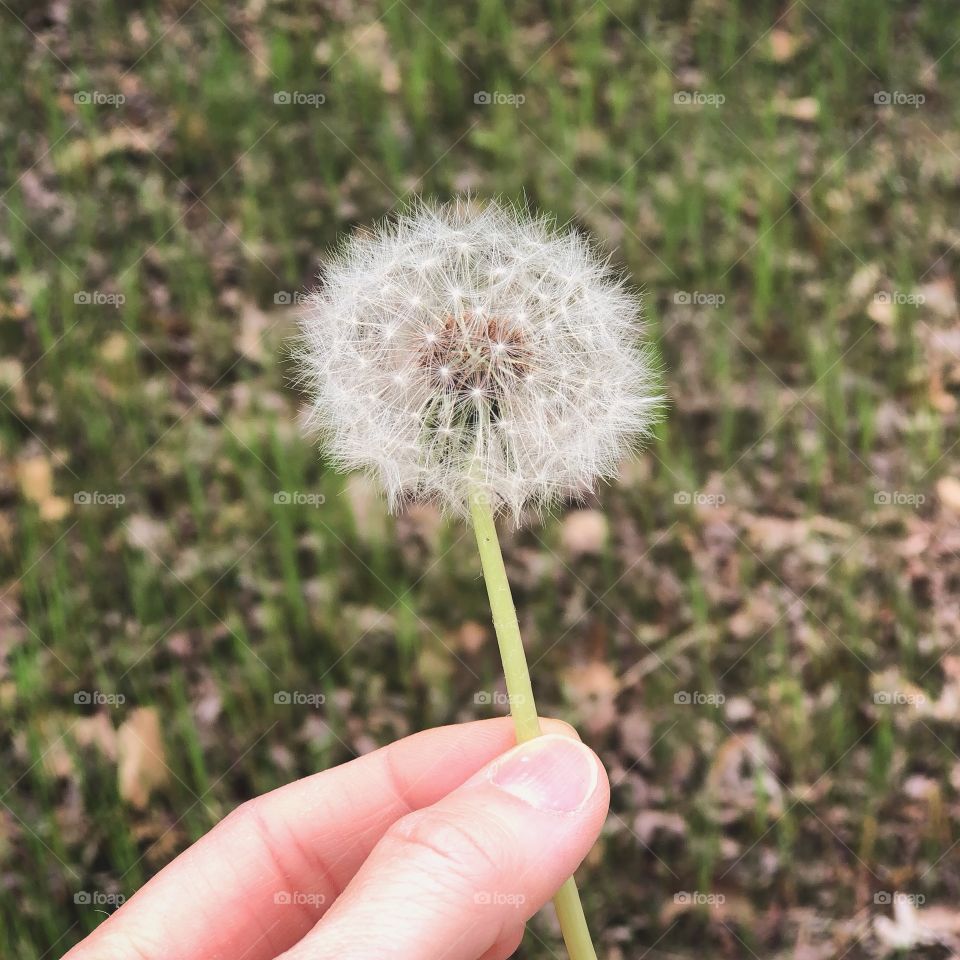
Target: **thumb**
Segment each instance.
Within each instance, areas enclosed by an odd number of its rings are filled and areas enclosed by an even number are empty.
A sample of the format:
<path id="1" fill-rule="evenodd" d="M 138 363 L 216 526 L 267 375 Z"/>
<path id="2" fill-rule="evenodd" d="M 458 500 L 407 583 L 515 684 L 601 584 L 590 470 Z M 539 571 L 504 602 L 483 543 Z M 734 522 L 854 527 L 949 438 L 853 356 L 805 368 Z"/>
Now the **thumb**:
<path id="1" fill-rule="evenodd" d="M 401 957 L 405 960 L 471 960 L 507 957 L 518 944 L 525 923 L 557 890 L 581 862 L 599 834 L 609 803 L 608 781 L 598 757 L 581 742 L 559 735 L 547 735 L 513 748 L 433 806 L 410 814 L 393 824 L 333 906 L 308 935 L 282 956 L 284 960 L 380 960 L 384 957 Z"/>

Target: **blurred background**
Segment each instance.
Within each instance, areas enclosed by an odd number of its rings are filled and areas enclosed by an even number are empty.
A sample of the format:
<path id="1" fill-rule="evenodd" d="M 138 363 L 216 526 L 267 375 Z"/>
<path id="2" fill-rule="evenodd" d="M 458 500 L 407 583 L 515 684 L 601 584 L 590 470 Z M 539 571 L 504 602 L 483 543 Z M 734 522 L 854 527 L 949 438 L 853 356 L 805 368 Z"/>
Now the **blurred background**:
<path id="1" fill-rule="evenodd" d="M 646 294 L 650 331 L 662 351 L 671 409 L 655 443 L 592 501 L 505 535 L 505 549 L 542 712 L 569 719 L 603 758 L 613 783 L 612 814 L 579 879 L 603 959 L 957 957 L 960 953 L 960 656 L 957 649 L 960 588 L 960 351 L 956 283 L 960 252 L 959 22 L 953 0 L 619 2 L 345 2 L 180 0 L 146 3 L 0 0 L 0 345 L 0 954 L 15 960 L 57 957 L 242 800 L 425 727 L 507 711 L 472 534 L 423 507 L 392 518 L 366 482 L 333 474 L 300 432 L 288 347 L 298 303 L 323 252 L 347 229 L 383 216 L 413 193 L 520 196 L 598 236 Z M 551 910 L 534 920 L 519 957 L 565 957 Z"/>

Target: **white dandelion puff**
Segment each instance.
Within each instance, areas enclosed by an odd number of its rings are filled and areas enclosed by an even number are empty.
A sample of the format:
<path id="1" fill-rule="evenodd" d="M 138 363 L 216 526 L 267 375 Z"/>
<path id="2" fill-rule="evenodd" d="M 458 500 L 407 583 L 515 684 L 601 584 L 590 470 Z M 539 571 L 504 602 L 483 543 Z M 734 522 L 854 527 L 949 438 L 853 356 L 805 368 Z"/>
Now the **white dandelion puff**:
<path id="1" fill-rule="evenodd" d="M 652 349 L 643 342 L 639 298 L 581 233 L 557 228 L 552 220 L 505 204 L 462 199 L 440 205 L 420 202 L 370 231 L 355 232 L 322 266 L 319 287 L 309 296 L 301 324 L 302 369 L 313 399 L 309 420 L 321 431 L 329 456 L 343 469 L 364 469 L 381 482 L 392 510 L 405 500 L 432 500 L 456 515 L 468 514 L 471 494 L 484 493 L 495 511 L 506 510 L 517 520 L 526 508 L 543 509 L 559 499 L 582 495 L 598 480 L 612 477 L 620 460 L 648 436 L 662 404 Z"/>

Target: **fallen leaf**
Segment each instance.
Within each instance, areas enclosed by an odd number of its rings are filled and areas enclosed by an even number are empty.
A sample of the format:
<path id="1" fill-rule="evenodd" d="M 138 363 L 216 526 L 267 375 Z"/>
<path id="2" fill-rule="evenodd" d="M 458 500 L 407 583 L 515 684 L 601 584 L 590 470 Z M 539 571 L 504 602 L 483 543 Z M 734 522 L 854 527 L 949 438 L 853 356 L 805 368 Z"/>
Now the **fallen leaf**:
<path id="1" fill-rule="evenodd" d="M 269 316 L 253 302 L 248 300 L 244 302 L 240 315 L 240 329 L 235 341 L 235 345 L 239 353 L 252 362 L 260 363 L 264 360 L 266 353 L 263 341 L 263 332 L 270 327 Z"/>
<path id="2" fill-rule="evenodd" d="M 136 708 L 122 725 L 117 733 L 118 785 L 120 796 L 137 809 L 145 809 L 153 790 L 164 785 L 169 780 L 169 770 L 166 762 L 159 715 L 155 707 Z"/>
<path id="3" fill-rule="evenodd" d="M 960 480 L 951 476 L 944 476 L 938 481 L 936 489 L 939 500 L 943 506 L 956 515 L 960 515 Z"/>
<path id="4" fill-rule="evenodd" d="M 159 142 L 159 135 L 127 127 L 119 127 L 106 134 L 90 139 L 82 139 L 72 142 L 57 154 L 56 162 L 57 170 L 62 174 L 71 174 L 80 169 L 92 167 L 114 154 L 127 152 L 141 155 L 155 152 Z"/>
<path id="5" fill-rule="evenodd" d="M 100 353 L 103 359 L 109 363 L 113 364 L 118 363 L 126 357 L 129 346 L 129 340 L 127 336 L 118 332 L 114 332 L 105 339 L 100 348 Z"/>
<path id="6" fill-rule="evenodd" d="M 793 58 L 799 46 L 799 40 L 795 35 L 784 29 L 776 28 L 770 31 L 769 38 L 770 54 L 772 59 L 778 63 L 784 63 Z"/>
<path id="7" fill-rule="evenodd" d="M 66 499 L 53 495 L 53 469 L 49 458 L 38 455 L 22 460 L 18 465 L 18 477 L 21 491 L 24 497 L 38 506 L 41 519 L 55 521 L 63 518 L 69 511 L 69 503 Z"/>
<path id="8" fill-rule="evenodd" d="M 579 715 L 588 729 L 595 733 L 610 728 L 617 718 L 615 699 L 621 687 L 620 680 L 606 661 L 593 660 L 587 663 L 572 666 L 563 673 L 563 679 L 567 694 L 573 700 Z"/>
<path id="9" fill-rule="evenodd" d="M 458 632 L 457 638 L 459 647 L 469 654 L 476 654 L 485 647 L 488 641 L 488 633 L 485 627 L 476 621 L 471 620 L 462 624 Z"/>
<path id="10" fill-rule="evenodd" d="M 132 547 L 143 551 L 151 555 L 156 555 L 168 539 L 168 531 L 166 525 L 146 515 L 138 514 L 129 518 L 126 525 L 126 536 L 128 544 Z"/>
<path id="11" fill-rule="evenodd" d="M 387 30 L 378 20 L 355 28 L 348 37 L 348 46 L 358 63 L 372 73 L 378 73 L 382 89 L 387 93 L 396 93 L 400 86 L 400 73 L 396 60 L 392 57 Z"/>
<path id="12" fill-rule="evenodd" d="M 609 529 L 607 520 L 603 513 L 595 510 L 578 510 L 568 513 L 564 519 L 561 534 L 561 542 L 566 552 L 572 555 L 601 554 L 608 538 Z"/>
<path id="13" fill-rule="evenodd" d="M 818 118 L 820 111 L 820 101 L 813 97 L 802 97 L 794 99 L 781 98 L 775 101 L 774 106 L 777 114 L 802 122 L 813 122 Z"/>
<path id="14" fill-rule="evenodd" d="M 923 304 L 940 318 L 947 320 L 955 320 L 957 313 L 957 302 L 955 288 L 951 280 L 945 278 L 922 285 L 916 289 L 915 294 L 922 298 Z"/>

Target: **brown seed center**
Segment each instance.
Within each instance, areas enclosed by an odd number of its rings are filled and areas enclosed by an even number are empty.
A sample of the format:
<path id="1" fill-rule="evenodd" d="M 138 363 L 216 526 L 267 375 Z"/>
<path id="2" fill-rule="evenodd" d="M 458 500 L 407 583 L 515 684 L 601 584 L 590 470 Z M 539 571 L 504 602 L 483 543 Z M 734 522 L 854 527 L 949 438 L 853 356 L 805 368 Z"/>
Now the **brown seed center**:
<path id="1" fill-rule="evenodd" d="M 494 395 L 500 392 L 506 382 L 523 377 L 530 369 L 527 335 L 515 324 L 500 317 L 485 317 L 466 311 L 460 318 L 448 313 L 441 328 L 428 338 L 421 355 L 420 364 L 429 370 L 434 384 L 445 393 L 466 396 Z"/>

